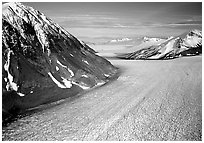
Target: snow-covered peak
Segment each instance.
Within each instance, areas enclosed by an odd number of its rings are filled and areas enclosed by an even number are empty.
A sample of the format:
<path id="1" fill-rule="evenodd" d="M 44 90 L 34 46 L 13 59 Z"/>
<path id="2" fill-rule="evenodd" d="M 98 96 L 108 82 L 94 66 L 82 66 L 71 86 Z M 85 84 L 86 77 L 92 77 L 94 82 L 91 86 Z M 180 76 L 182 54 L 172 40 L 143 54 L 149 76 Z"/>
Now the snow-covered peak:
<path id="1" fill-rule="evenodd" d="M 198 30 L 199 29 L 195 29 L 189 32 L 189 34 L 193 35 L 198 35 L 196 36 L 202 37 L 202 31 Z"/>
<path id="2" fill-rule="evenodd" d="M 118 58 L 131 59 L 170 59 L 179 57 L 184 56 L 193 56 L 197 55 L 202 54 L 202 32 L 199 30 L 191 30 L 193 31 L 183 33 L 179 36 L 173 37 L 172 36 L 165 40 L 158 38 L 152 38 L 144 37 L 144 42 L 149 41 L 157 43 L 159 43 L 159 44 L 152 46 L 146 47 L 148 48 L 141 49 L 132 53 L 122 54 L 118 56 Z"/>
<path id="3" fill-rule="evenodd" d="M 185 37 L 183 40 L 182 45 L 188 47 L 196 47 L 202 44 L 202 32 L 199 30 L 195 29 L 195 30 L 190 31 Z"/>
<path id="4" fill-rule="evenodd" d="M 56 35 L 60 34 L 62 36 L 66 39 L 67 37 L 72 39 L 76 39 L 73 36 L 60 26 L 52 21 L 52 20 L 48 18 L 42 13 L 32 8 L 33 7 L 26 6 L 18 2 L 10 2 L 12 3 L 7 3 L 2 6 L 3 9 L 2 18 L 18 30 L 22 37 L 25 37 L 23 38 L 27 39 L 28 35 L 25 35 L 25 31 L 24 26 L 26 24 L 32 25 L 30 26 L 33 27 L 37 37 L 41 44 L 41 46 L 44 53 L 48 48 L 49 50 L 48 37 L 48 33 L 50 33 Z"/>

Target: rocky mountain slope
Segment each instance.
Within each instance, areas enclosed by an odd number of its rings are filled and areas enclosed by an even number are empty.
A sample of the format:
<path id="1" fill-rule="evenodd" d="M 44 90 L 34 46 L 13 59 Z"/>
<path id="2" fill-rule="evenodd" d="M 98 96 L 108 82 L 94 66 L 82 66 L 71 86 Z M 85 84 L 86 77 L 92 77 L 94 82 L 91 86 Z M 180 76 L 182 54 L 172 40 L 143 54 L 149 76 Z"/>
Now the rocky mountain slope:
<path id="1" fill-rule="evenodd" d="M 141 49 L 135 52 L 130 53 L 120 54 L 117 56 L 118 58 L 127 59 L 169 59 L 176 58 L 182 56 L 189 56 L 198 55 L 202 53 L 202 32 L 198 30 L 193 30 L 189 32 L 188 32 L 176 37 L 171 37 L 166 40 L 160 44 L 151 46 L 147 48 Z M 149 38 L 144 39 L 149 41 L 152 40 L 158 41 L 158 39 L 157 38 L 153 38 L 149 39 Z"/>
<path id="2" fill-rule="evenodd" d="M 28 6 L 26 6 L 20 3 L 7 3 L 2 6 L 3 11 L 2 14 L 2 72 L 3 108 L 3 113 L 10 113 L 13 111 L 25 109 L 37 106 L 39 105 L 75 95 L 84 90 L 104 84 L 110 80 L 117 72 L 117 68 L 113 66 L 110 62 L 103 58 L 95 55 L 95 51 L 85 44 L 69 33 L 67 31 L 40 12 Z"/>

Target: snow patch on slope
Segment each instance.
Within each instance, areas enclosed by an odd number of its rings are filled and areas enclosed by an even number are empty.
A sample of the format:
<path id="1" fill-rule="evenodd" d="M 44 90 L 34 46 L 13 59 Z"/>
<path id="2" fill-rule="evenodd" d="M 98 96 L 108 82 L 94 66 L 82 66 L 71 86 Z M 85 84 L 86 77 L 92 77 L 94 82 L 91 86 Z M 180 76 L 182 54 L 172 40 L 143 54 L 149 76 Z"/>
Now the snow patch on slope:
<path id="1" fill-rule="evenodd" d="M 75 74 L 71 71 L 73 70 L 70 70 L 67 66 L 63 65 L 60 61 L 57 60 L 57 63 L 64 68 L 66 68 L 69 72 L 71 75 L 72 78 L 74 75 Z"/>
<path id="2" fill-rule="evenodd" d="M 26 95 L 25 94 L 18 92 L 17 94 L 22 97 Z"/>
<path id="3" fill-rule="evenodd" d="M 71 82 L 76 85 L 85 90 L 90 89 L 90 87 L 83 85 L 81 85 L 73 81 Z"/>
<path id="4" fill-rule="evenodd" d="M 14 82 L 13 81 L 13 77 L 10 73 L 9 71 L 10 61 L 10 57 L 12 53 L 13 55 L 13 51 L 9 49 L 8 53 L 7 54 L 7 60 L 4 66 L 5 71 L 7 71 L 8 77 L 7 77 L 9 82 L 7 82 L 6 88 L 8 92 L 9 88 L 9 87 L 15 91 L 19 90 L 18 89 L 18 87 L 16 83 Z"/>
<path id="5" fill-rule="evenodd" d="M 88 77 L 87 75 L 81 75 L 81 77 L 89 78 Z"/>
<path id="6" fill-rule="evenodd" d="M 48 74 L 56 85 L 61 88 L 67 88 L 65 85 L 61 84 L 58 80 L 54 78 L 52 74 L 49 72 L 48 73 Z"/>
<path id="7" fill-rule="evenodd" d="M 172 40 L 165 46 L 166 48 L 165 52 L 161 54 L 164 55 L 168 53 L 173 50 L 173 47 L 176 40 L 180 38 L 175 38 L 177 39 Z"/>
<path id="8" fill-rule="evenodd" d="M 59 71 L 59 67 L 57 65 L 56 67 L 56 71 Z"/>
<path id="9" fill-rule="evenodd" d="M 66 79 L 62 77 L 60 78 L 64 79 L 62 81 L 64 84 L 66 88 L 71 88 L 72 86 L 72 85 L 71 81 L 69 81 Z"/>
<path id="10" fill-rule="evenodd" d="M 111 75 L 105 74 L 104 75 L 104 76 L 109 77 Z"/>
<path id="11" fill-rule="evenodd" d="M 164 52 L 160 51 L 158 52 L 161 53 L 154 56 L 149 57 L 148 59 L 156 59 L 160 58 L 170 52 L 174 50 L 173 48 L 175 41 L 178 41 L 176 40 L 180 38 L 179 37 L 175 39 L 173 39 L 167 43 L 164 47 L 161 47 L 161 51 L 162 50 L 165 48 Z"/>
<path id="12" fill-rule="evenodd" d="M 89 65 L 89 63 L 85 60 L 82 61 Z"/>

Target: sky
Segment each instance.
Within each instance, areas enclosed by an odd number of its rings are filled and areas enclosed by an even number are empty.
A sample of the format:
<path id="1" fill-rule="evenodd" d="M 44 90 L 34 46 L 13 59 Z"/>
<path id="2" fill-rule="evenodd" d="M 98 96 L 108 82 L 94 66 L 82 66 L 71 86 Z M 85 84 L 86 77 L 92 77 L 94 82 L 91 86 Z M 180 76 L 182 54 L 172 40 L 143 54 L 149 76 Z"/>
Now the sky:
<path id="1" fill-rule="evenodd" d="M 202 2 L 165 2 L 161 3 L 157 2 L 97 2 L 85 2 L 87 3 L 79 2 L 74 3 L 68 2 L 30 2 L 26 3 L 24 2 L 23 4 L 30 6 L 40 11 L 50 18 L 55 22 L 62 26 L 68 31 L 75 36 L 80 37 L 90 37 L 94 38 L 101 37 L 130 37 L 134 36 L 138 37 L 142 36 L 163 37 L 174 36 L 179 35 L 183 33 L 192 29 L 202 29 Z"/>

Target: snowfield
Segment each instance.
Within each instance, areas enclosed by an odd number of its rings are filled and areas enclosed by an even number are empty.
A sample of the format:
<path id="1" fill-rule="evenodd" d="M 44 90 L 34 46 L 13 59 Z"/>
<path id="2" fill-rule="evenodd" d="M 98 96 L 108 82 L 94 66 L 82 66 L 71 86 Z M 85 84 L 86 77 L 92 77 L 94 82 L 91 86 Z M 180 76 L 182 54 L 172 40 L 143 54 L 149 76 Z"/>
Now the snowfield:
<path id="1" fill-rule="evenodd" d="M 182 141 L 187 140 L 202 140 L 202 67 L 202 56 L 196 56 L 194 57 L 184 57 L 176 59 L 163 61 L 123 60 L 110 59 L 112 64 L 120 68 L 121 72 L 120 76 L 115 80 L 98 88 L 79 96 L 71 98 L 42 107 L 42 110 L 36 111 L 28 116 L 19 119 L 6 127 L 3 127 L 2 140 L 77 140 L 151 140 L 178 140 Z"/>
<path id="2" fill-rule="evenodd" d="M 19 3 L 10 3 L 2 6 L 2 78 L 2 112 L 2 119 L 6 119 L 2 122 L 2 141 L 9 141 L 99 141 L 167 141 L 202 141 L 202 32 L 199 30 L 192 30 L 176 37 L 163 38 L 145 37 L 137 37 L 137 30 L 144 30 L 144 34 L 150 30 L 136 28 L 137 22 L 134 25 L 135 28 L 129 28 L 128 32 L 122 30 L 115 33 L 110 28 L 94 27 L 99 29 L 100 33 L 99 37 L 91 30 L 86 33 L 85 39 L 95 39 L 86 42 L 79 40 L 39 11 Z M 83 29 L 91 29 L 91 27 L 83 26 Z M 96 20 L 95 22 L 90 22 L 91 25 L 97 24 Z M 144 23 L 144 27 L 152 24 Z M 120 21 L 128 24 L 128 21 Z M 90 48 L 87 44 L 93 45 Z M 84 24 L 90 24 L 85 21 Z M 69 24 L 64 27 L 68 28 Z"/>

